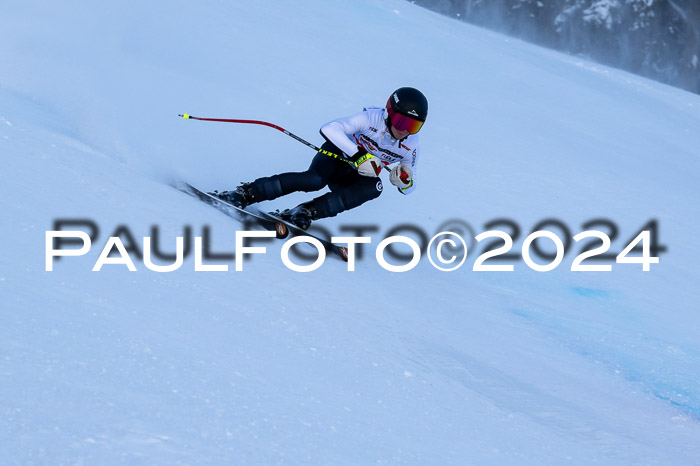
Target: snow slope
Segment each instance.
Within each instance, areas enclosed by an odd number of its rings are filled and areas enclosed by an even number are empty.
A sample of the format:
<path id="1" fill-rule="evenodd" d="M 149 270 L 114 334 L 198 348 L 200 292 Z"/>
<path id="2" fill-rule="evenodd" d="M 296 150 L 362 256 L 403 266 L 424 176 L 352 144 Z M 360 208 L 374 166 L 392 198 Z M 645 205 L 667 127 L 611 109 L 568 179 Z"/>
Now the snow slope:
<path id="1" fill-rule="evenodd" d="M 26 2 L 5 5 L 0 23 L 0 150 L 2 154 L 0 284 L 0 464 L 697 464 L 700 457 L 700 354 L 697 294 L 699 249 L 694 238 L 699 226 L 700 100 L 698 96 L 453 21 L 399 0 L 236 2 Z M 611 250 L 619 252 L 647 220 L 658 219 L 660 240 L 669 249 L 646 274 L 639 265 L 615 264 L 612 272 L 571 272 L 572 252 L 554 272 L 538 273 L 516 260 L 514 272 L 473 272 L 476 247 L 462 269 L 446 274 L 424 261 L 407 273 L 389 273 L 368 256 L 350 273 L 341 262 L 328 260 L 318 271 L 304 274 L 288 270 L 280 261 L 281 242 L 266 242 L 267 253 L 244 263 L 244 271 L 196 272 L 191 254 L 177 272 L 156 273 L 136 259 L 136 273 L 118 264 L 91 271 L 109 235 L 123 225 L 139 242 L 156 225 L 166 252 L 188 225 L 198 237 L 209 226 L 214 252 L 233 252 L 240 224 L 167 185 L 178 176 L 206 189 L 234 187 L 239 181 L 305 167 L 313 153 L 271 128 L 183 121 L 176 114 L 268 120 L 320 144 L 319 125 L 370 105 L 383 105 L 390 91 L 405 84 L 423 89 L 430 101 L 430 117 L 422 133 L 420 187 L 407 198 L 390 189 L 373 203 L 323 222 L 336 233 L 347 224 L 378 224 L 369 253 L 391 227 L 410 221 L 431 234 L 447 219 L 463 219 L 479 234 L 493 218 L 512 218 L 526 233 L 543 218 L 561 219 L 576 235 L 591 218 L 613 219 L 621 231 Z M 57 260 L 53 273 L 45 271 L 45 233 L 57 219 L 91 219 L 100 232 L 88 256 Z M 310 195 L 298 194 L 266 204 L 271 208 L 292 206 Z"/>

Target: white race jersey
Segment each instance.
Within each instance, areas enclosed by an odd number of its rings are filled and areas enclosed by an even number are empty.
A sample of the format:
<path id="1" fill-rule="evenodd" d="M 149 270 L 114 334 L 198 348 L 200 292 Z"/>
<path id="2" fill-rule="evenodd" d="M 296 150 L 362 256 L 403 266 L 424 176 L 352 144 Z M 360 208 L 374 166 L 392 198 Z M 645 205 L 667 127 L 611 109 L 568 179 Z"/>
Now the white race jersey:
<path id="1" fill-rule="evenodd" d="M 323 136 L 348 156 L 352 156 L 358 152 L 359 145 L 368 153 L 373 155 L 390 164 L 398 162 L 402 165 L 410 168 L 413 174 L 413 182 L 407 188 L 398 188 L 401 193 L 408 194 L 415 189 L 415 181 L 417 173 L 417 164 L 419 153 L 419 138 L 417 134 L 411 134 L 403 140 L 394 139 L 385 123 L 385 108 L 369 107 L 359 113 L 349 117 L 334 120 L 322 126 L 320 130 Z"/>

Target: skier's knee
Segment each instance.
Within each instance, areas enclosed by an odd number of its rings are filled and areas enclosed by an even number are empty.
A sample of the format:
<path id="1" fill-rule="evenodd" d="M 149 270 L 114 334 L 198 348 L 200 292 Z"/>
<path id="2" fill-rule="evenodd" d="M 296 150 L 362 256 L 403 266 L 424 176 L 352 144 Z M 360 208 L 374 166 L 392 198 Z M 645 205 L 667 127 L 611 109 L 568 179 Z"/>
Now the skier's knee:
<path id="1" fill-rule="evenodd" d="M 314 171 L 308 171 L 304 174 L 306 175 L 305 192 L 311 192 L 320 190 L 324 188 L 327 184 L 327 180 Z"/>
<path id="2" fill-rule="evenodd" d="M 383 191 L 383 186 L 381 181 L 378 177 L 372 179 L 368 179 L 360 186 L 356 186 L 355 189 L 342 193 L 343 202 L 346 209 L 353 208 L 379 197 Z"/>
<path id="3" fill-rule="evenodd" d="M 380 196 L 383 191 L 383 185 L 381 179 L 377 178 L 376 182 L 373 187 L 373 188 L 368 189 L 369 197 L 370 195 L 369 199 L 374 199 Z"/>
<path id="4" fill-rule="evenodd" d="M 361 186 L 353 192 L 353 196 L 361 203 L 374 199 L 380 196 L 383 191 L 383 185 L 381 179 L 377 177 L 378 178 L 364 178 Z"/>

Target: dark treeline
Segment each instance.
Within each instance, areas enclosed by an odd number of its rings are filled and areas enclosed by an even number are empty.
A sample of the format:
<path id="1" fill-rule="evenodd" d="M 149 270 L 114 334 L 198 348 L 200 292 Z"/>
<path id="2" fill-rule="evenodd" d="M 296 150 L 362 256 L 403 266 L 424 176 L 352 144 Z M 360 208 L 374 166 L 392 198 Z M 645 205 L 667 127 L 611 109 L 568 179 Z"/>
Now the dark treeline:
<path id="1" fill-rule="evenodd" d="M 620 68 L 700 94 L 700 0 L 408 0 L 414 3 L 474 24 L 497 30 L 538 44 L 591 58 L 596 61 Z"/>

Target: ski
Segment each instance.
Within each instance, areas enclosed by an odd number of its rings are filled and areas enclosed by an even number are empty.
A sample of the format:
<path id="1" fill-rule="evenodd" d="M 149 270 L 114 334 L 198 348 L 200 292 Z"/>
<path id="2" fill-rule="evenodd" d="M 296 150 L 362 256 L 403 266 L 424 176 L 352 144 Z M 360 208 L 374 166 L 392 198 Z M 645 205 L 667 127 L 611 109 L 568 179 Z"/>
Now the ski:
<path id="1" fill-rule="evenodd" d="M 183 192 L 191 195 L 222 212 L 230 217 L 243 221 L 246 229 L 248 225 L 255 224 L 267 230 L 274 230 L 278 239 L 284 239 L 289 235 L 289 231 L 285 225 L 279 225 L 274 220 L 264 217 L 258 213 L 242 209 L 219 198 L 211 194 L 202 191 L 185 182 L 175 182 L 174 187 Z"/>
<path id="2" fill-rule="evenodd" d="M 254 224 L 270 231 L 274 230 L 278 239 L 285 239 L 291 234 L 298 236 L 310 236 L 320 241 L 331 255 L 345 262 L 348 261 L 347 247 L 340 246 L 304 230 L 272 213 L 267 213 L 262 211 L 242 209 L 219 198 L 211 194 L 205 192 L 183 181 L 173 183 L 173 187 L 185 193 L 193 196 L 222 212 L 230 217 L 243 221 L 245 226 Z"/>
<path id="3" fill-rule="evenodd" d="M 334 256 L 346 262 L 348 261 L 348 251 L 347 247 L 337 245 L 328 240 L 313 234 L 306 230 L 300 228 L 294 224 L 286 220 L 281 217 L 279 211 L 271 212 L 267 212 L 259 211 L 258 214 L 271 221 L 275 222 L 276 228 L 285 229 L 292 234 L 296 236 L 308 236 L 316 239 L 323 244 L 327 252 L 331 253 Z"/>

